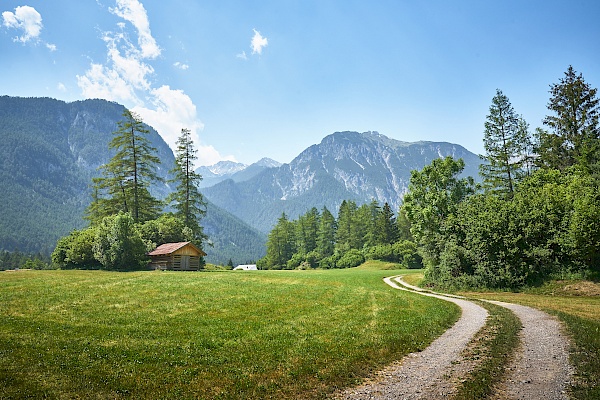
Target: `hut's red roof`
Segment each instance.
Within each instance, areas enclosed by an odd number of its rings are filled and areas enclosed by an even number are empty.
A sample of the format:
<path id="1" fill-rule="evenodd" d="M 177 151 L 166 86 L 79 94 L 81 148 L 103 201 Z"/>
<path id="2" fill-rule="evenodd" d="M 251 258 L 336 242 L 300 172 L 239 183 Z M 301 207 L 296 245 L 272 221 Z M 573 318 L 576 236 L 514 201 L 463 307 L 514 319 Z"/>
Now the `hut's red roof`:
<path id="1" fill-rule="evenodd" d="M 199 253 L 204 254 L 203 252 L 190 242 L 178 242 L 176 243 L 169 243 L 163 244 L 159 246 L 153 251 L 148 253 L 149 256 L 162 255 L 167 255 L 172 253 L 176 251 L 189 244 L 195 248 Z"/>

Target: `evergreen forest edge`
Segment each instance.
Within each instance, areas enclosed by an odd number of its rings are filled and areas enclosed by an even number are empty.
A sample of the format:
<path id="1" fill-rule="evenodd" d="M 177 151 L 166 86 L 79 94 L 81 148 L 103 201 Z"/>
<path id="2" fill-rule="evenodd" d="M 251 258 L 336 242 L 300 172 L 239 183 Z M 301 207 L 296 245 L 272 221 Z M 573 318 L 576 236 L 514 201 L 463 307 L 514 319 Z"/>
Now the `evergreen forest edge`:
<path id="1" fill-rule="evenodd" d="M 437 159 L 420 171 L 411 171 L 410 185 L 396 219 L 386 203 L 382 208 L 376 202 L 358 207 L 351 201 L 342 202 L 336 221 L 325 207 L 320 213 L 315 207 L 295 221 L 289 221 L 284 213 L 268 237 L 266 257 L 258 261 L 262 268 L 342 268 L 356 266 L 371 258 L 399 263 L 402 268 L 426 267 L 424 284 L 446 289 L 475 288 L 515 288 L 538 284 L 552 277 L 563 278 L 569 276 L 597 279 L 600 275 L 600 136 L 597 92 L 570 66 L 559 83 L 550 85 L 549 115 L 543 121 L 544 126 L 531 133 L 527 122 L 515 111 L 506 95 L 497 89 L 484 124 L 484 157 L 479 171 L 484 183 L 476 185 L 471 177 L 459 178 L 465 162 L 450 157 Z"/>

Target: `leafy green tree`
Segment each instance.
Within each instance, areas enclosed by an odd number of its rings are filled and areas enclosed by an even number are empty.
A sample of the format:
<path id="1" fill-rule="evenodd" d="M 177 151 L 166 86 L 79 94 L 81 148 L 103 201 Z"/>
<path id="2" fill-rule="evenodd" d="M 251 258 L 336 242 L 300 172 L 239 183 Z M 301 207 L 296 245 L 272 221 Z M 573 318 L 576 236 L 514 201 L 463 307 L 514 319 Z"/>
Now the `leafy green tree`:
<path id="1" fill-rule="evenodd" d="M 597 90 L 586 83 L 581 73 L 577 74 L 573 67 L 569 66 L 564 76 L 558 84 L 551 85 L 550 92 L 551 96 L 547 109 L 552 113 L 543 120 L 549 131 L 540 131 L 538 154 L 540 164 L 545 167 L 558 169 L 563 171 L 570 166 L 577 164 L 585 170 L 598 165 L 600 147 L 599 110 L 599 100 L 596 96 Z"/>
<path id="2" fill-rule="evenodd" d="M 104 218 L 102 222 L 98 225 L 93 249 L 95 259 L 99 261 L 105 269 L 113 270 L 136 269 L 143 268 L 147 262 L 146 254 L 147 248 L 142 238 L 135 225 L 133 217 L 128 213 L 120 213 L 114 216 Z"/>
<path id="3" fill-rule="evenodd" d="M 152 250 L 159 245 L 167 243 L 190 241 L 193 241 L 195 236 L 191 229 L 185 225 L 184 221 L 171 213 L 161 214 L 159 218 L 142 223 L 137 225 L 138 230 L 143 239 L 145 240 L 148 250 Z"/>
<path id="4" fill-rule="evenodd" d="M 404 197 L 403 208 L 411 225 L 411 233 L 425 254 L 434 264 L 438 262 L 438 258 L 444 243 L 444 222 L 455 213 L 461 201 L 474 192 L 474 182 L 471 177 L 459 179 L 457 176 L 463 171 L 465 163 L 462 159 L 455 160 L 451 157 L 434 159 L 431 164 L 427 165 L 420 171 L 412 170 L 408 192 Z"/>
<path id="5" fill-rule="evenodd" d="M 487 162 L 480 164 L 480 174 L 483 178 L 486 187 L 505 192 L 512 196 L 515 184 L 524 174 L 524 166 L 527 160 L 526 152 L 529 135 L 527 131 L 528 125 L 523 119 L 516 114 L 507 96 L 503 94 L 501 90 L 497 90 L 492 102 L 485 124 L 484 139 L 484 147 L 487 155 L 481 157 Z"/>
<path id="6" fill-rule="evenodd" d="M 176 210 L 176 215 L 181 218 L 186 226 L 191 229 L 194 234 L 196 244 L 199 246 L 206 237 L 200 224 L 200 220 L 206 213 L 206 203 L 203 196 L 199 190 L 199 186 L 202 176 L 194 171 L 194 161 L 197 160 L 197 151 L 194 147 L 190 129 L 182 129 L 181 134 L 177 141 L 177 146 L 175 160 L 175 168 L 170 171 L 175 177 L 169 182 L 177 183 L 175 191 L 170 194 L 167 201 L 174 203 L 174 207 Z"/>
<path id="7" fill-rule="evenodd" d="M 104 217 L 116 214 L 120 212 L 130 213 L 136 222 L 143 222 L 157 217 L 161 209 L 161 203 L 151 195 L 148 189 L 151 183 L 161 180 L 155 170 L 160 161 L 156 154 L 156 149 L 152 147 L 149 140 L 146 136 L 149 132 L 140 117 L 129 110 L 125 110 L 123 114 L 124 119 L 118 123 L 118 130 L 114 132 L 109 147 L 117 152 L 107 164 L 101 165 L 102 177 L 94 180 L 94 200 L 88 211 L 89 219 L 94 223 Z"/>
<path id="8" fill-rule="evenodd" d="M 92 268 L 97 268 L 101 266 L 94 256 L 93 246 L 96 235 L 96 229 L 92 227 L 86 229 L 73 231 L 68 235 L 60 238 L 52 254 L 52 262 L 62 268 L 66 268 L 70 269 L 77 268 L 83 269 Z"/>

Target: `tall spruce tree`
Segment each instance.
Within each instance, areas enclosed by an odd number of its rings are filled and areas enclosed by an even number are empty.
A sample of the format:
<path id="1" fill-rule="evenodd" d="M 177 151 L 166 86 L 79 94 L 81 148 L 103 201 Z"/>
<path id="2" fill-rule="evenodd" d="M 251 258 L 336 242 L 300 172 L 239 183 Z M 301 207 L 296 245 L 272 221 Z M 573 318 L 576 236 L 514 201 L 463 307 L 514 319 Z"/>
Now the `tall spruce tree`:
<path id="1" fill-rule="evenodd" d="M 573 165 L 577 164 L 586 169 L 596 166 L 600 158 L 599 100 L 596 96 L 597 90 L 586 83 L 581 73 L 577 74 L 573 67 L 569 66 L 564 76 L 558 84 L 551 85 L 550 91 L 551 97 L 547 107 L 552 114 L 544 118 L 544 123 L 550 131 L 540 131 L 539 138 L 539 162 L 542 166 L 563 170 Z"/>
<path id="2" fill-rule="evenodd" d="M 396 242 L 399 238 L 399 233 L 398 228 L 394 214 L 391 208 L 387 202 L 386 202 L 381 210 L 378 214 L 375 221 L 376 241 L 377 244 L 392 244 Z"/>
<path id="3" fill-rule="evenodd" d="M 175 167 L 170 171 L 174 176 L 169 182 L 177 184 L 174 192 L 171 193 L 167 199 L 168 202 L 174 203 L 175 213 L 193 233 L 197 245 L 201 245 L 201 243 L 206 237 L 200 224 L 200 220 L 206 213 L 206 203 L 203 196 L 199 190 L 199 186 L 202 176 L 194 171 L 194 161 L 197 160 L 197 151 L 194 146 L 190 130 L 185 128 L 181 130 L 181 134 L 176 143 L 177 146 L 175 160 Z"/>
<path id="4" fill-rule="evenodd" d="M 321 214 L 317 236 L 317 247 L 316 249 L 319 255 L 323 258 L 328 257 L 334 254 L 336 230 L 336 220 L 332 213 L 324 206 Z"/>
<path id="5" fill-rule="evenodd" d="M 495 190 L 506 192 L 512 195 L 515 185 L 525 173 L 524 166 L 527 161 L 528 125 L 523 119 L 516 114 L 507 96 L 503 94 L 501 90 L 497 89 L 496 94 L 493 98 L 485 124 L 484 139 L 484 147 L 487 154 L 481 158 L 487 162 L 480 165 L 480 174 L 483 178 L 485 187 Z"/>
<path id="6" fill-rule="evenodd" d="M 156 154 L 156 149 L 152 147 L 149 140 L 146 136 L 149 132 L 142 120 L 137 114 L 125 109 L 122 120 L 118 122 L 118 129 L 113 133 L 113 137 L 108 147 L 117 151 L 108 163 L 98 167 L 102 172 L 102 177 L 93 180 L 94 200 L 88 209 L 88 218 L 92 223 L 100 221 L 103 217 L 117 214 L 121 212 L 130 213 L 135 222 L 141 222 L 156 218 L 161 210 L 162 203 L 152 196 L 148 189 L 151 183 L 163 180 L 156 173 L 156 166 L 161 163 Z"/>

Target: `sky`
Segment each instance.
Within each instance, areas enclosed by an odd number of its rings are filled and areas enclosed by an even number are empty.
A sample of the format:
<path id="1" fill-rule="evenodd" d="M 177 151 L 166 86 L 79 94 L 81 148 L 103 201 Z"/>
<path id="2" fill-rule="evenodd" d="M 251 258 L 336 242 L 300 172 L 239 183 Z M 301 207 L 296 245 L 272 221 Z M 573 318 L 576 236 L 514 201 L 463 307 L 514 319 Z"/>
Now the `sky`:
<path id="1" fill-rule="evenodd" d="M 600 0 L 469 0 L 260 0 L 0 0 L 0 96 L 50 97 L 70 102 L 90 98 L 103 98 L 125 105 L 156 129 L 173 149 L 182 128 L 191 129 L 198 153 L 198 166 L 228 160 L 250 164 L 266 156 L 284 164 L 335 131 L 375 131 L 399 141 L 442 141 L 460 144 L 474 153 L 483 154 L 484 122 L 496 90 L 500 88 L 534 131 L 546 116 L 550 85 L 559 81 L 570 64 L 593 87 L 600 88 Z"/>

